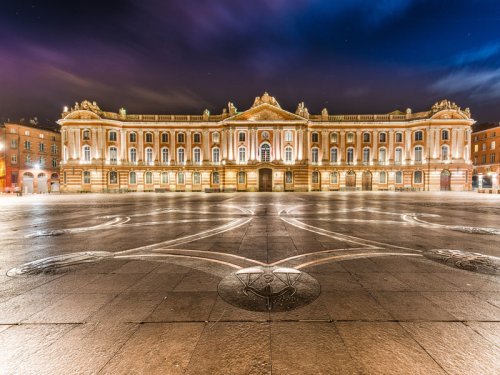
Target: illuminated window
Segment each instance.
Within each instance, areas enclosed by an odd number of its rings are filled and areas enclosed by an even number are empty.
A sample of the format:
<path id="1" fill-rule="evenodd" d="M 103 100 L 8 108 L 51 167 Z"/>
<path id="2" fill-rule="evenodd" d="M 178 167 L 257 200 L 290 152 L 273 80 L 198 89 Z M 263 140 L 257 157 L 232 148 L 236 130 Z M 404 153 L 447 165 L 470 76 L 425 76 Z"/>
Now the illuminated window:
<path id="1" fill-rule="evenodd" d="M 333 184 L 338 184 L 338 172 L 332 172 L 330 175 L 330 183 Z"/>
<path id="2" fill-rule="evenodd" d="M 349 143 L 353 143 L 354 141 L 354 133 L 350 132 L 348 133 L 347 134 L 347 142 Z"/>
<path id="3" fill-rule="evenodd" d="M 332 147 L 330 150 L 330 162 L 335 163 L 337 163 L 338 159 L 338 149 L 336 147 Z"/>
<path id="4" fill-rule="evenodd" d="M 293 182 L 293 173 L 290 171 L 286 171 L 285 174 L 285 183 L 288 184 L 292 184 Z"/>
<path id="5" fill-rule="evenodd" d="M 311 149 L 311 159 L 312 163 L 318 163 L 319 155 L 319 149 L 315 147 Z"/>
<path id="6" fill-rule="evenodd" d="M 136 163 L 137 161 L 137 152 L 135 148 L 131 148 L 129 152 L 129 161 L 132 163 Z"/>
<path id="7" fill-rule="evenodd" d="M 181 185 L 185 183 L 185 176 L 183 172 L 178 172 L 177 177 L 177 183 Z"/>
<path id="8" fill-rule="evenodd" d="M 109 172 L 109 183 L 112 184 L 117 184 L 118 182 L 118 175 L 116 171 L 113 171 Z"/>
<path id="9" fill-rule="evenodd" d="M 385 132 L 383 132 L 379 134 L 379 142 L 381 143 L 385 143 L 386 141 L 386 139 L 387 137 Z"/>
<path id="10" fill-rule="evenodd" d="M 370 160 L 370 149 L 368 148 L 364 148 L 363 151 L 363 158 L 362 160 L 365 165 L 369 164 Z"/>
<path id="11" fill-rule="evenodd" d="M 198 185 L 201 184 L 201 176 L 200 172 L 194 172 L 193 175 L 193 183 L 194 185 Z"/>
<path id="12" fill-rule="evenodd" d="M 289 130 L 285 132 L 285 142 L 292 142 L 293 140 L 293 135 L 292 131 L 289 131 Z"/>
<path id="13" fill-rule="evenodd" d="M 245 184 L 246 180 L 246 173 L 242 171 L 238 172 L 238 183 L 241 184 Z"/>
<path id="14" fill-rule="evenodd" d="M 244 147 L 240 147 L 238 150 L 238 157 L 239 163 L 245 163 L 246 161 L 246 148 Z"/>
<path id="15" fill-rule="evenodd" d="M 134 171 L 130 172 L 129 177 L 129 184 L 135 184 L 137 183 L 136 172 L 132 172 Z"/>
<path id="16" fill-rule="evenodd" d="M 387 182 L 387 173 L 383 171 L 379 173 L 379 183 L 384 184 Z"/>
<path id="17" fill-rule="evenodd" d="M 219 142 L 220 138 L 219 134 L 218 132 L 214 132 L 213 134 L 212 132 L 212 142 L 217 143 Z"/>
<path id="18" fill-rule="evenodd" d="M 337 143 L 338 141 L 338 133 L 336 132 L 332 132 L 330 135 L 330 139 L 332 143 Z"/>
<path id="19" fill-rule="evenodd" d="M 167 184 L 169 180 L 168 177 L 168 172 L 162 172 L 161 175 L 161 184 Z"/>
<path id="20" fill-rule="evenodd" d="M 395 155 L 394 160 L 396 164 L 401 164 L 402 160 L 402 156 L 403 152 L 402 148 L 396 148 L 395 151 Z"/>
<path id="21" fill-rule="evenodd" d="M 262 162 L 269 162 L 270 160 L 270 146 L 267 144 L 262 144 L 260 148 L 260 157 Z"/>
<path id="22" fill-rule="evenodd" d="M 318 171 L 314 171 L 313 173 L 312 171 L 312 183 L 314 184 L 318 184 L 319 182 L 319 173 Z"/>
<path id="23" fill-rule="evenodd" d="M 150 147 L 149 147 L 145 149 L 145 160 L 147 164 L 152 164 L 153 162 L 153 149 Z"/>
<path id="24" fill-rule="evenodd" d="M 397 132 L 395 135 L 395 142 L 399 143 L 402 142 L 403 142 L 403 134 L 401 132 Z"/>
<path id="25" fill-rule="evenodd" d="M 91 161 L 91 147 L 87 145 L 83 147 L 83 151 L 84 161 L 89 162 Z"/>
<path id="26" fill-rule="evenodd" d="M 153 176 L 152 172 L 149 171 L 145 173 L 145 184 L 153 184 Z"/>
<path id="27" fill-rule="evenodd" d="M 365 132 L 364 134 L 363 132 L 363 142 L 366 143 L 370 142 L 370 133 Z"/>
<path id="28" fill-rule="evenodd" d="M 83 184 L 90 184 L 91 182 L 91 176 L 90 171 L 84 171 L 83 174 Z"/>
<path id="29" fill-rule="evenodd" d="M 169 152 L 168 148 L 165 147 L 161 149 L 161 161 L 163 164 L 167 164 L 169 161 Z"/>
<path id="30" fill-rule="evenodd" d="M 218 184 L 220 183 L 219 172 L 213 172 L 212 175 L 212 183 L 214 184 Z"/>
<path id="31" fill-rule="evenodd" d="M 200 148 L 194 148 L 193 151 L 193 162 L 197 164 L 199 164 L 201 161 L 201 152 Z"/>
<path id="32" fill-rule="evenodd" d="M 184 149 L 182 148 L 178 148 L 177 153 L 177 162 L 182 164 L 183 163 L 185 162 L 185 156 Z"/>
<path id="33" fill-rule="evenodd" d="M 402 184 L 403 182 L 403 172 L 401 171 L 397 171 L 396 174 L 396 184 Z"/>
<path id="34" fill-rule="evenodd" d="M 137 137 L 136 133 L 130 133 L 129 136 L 129 141 L 133 143 L 136 142 L 137 138 Z"/>
<path id="35" fill-rule="evenodd" d="M 347 158 L 346 159 L 348 164 L 353 164 L 354 158 L 354 149 L 352 148 L 348 148 L 346 154 Z"/>
<path id="36" fill-rule="evenodd" d="M 148 133 L 145 134 L 145 142 L 148 143 L 152 143 L 153 141 L 153 134 L 148 132 Z"/>
<path id="37" fill-rule="evenodd" d="M 293 161 L 293 151 L 291 147 L 286 147 L 285 150 L 285 162 L 290 163 L 294 162 Z"/>
<path id="38" fill-rule="evenodd" d="M 414 183 L 417 184 L 421 184 L 423 180 L 423 176 L 422 171 L 415 171 L 414 174 Z"/>
<path id="39" fill-rule="evenodd" d="M 422 146 L 416 146 L 414 149 L 414 161 L 417 163 L 421 163 L 423 159 L 423 150 Z"/>

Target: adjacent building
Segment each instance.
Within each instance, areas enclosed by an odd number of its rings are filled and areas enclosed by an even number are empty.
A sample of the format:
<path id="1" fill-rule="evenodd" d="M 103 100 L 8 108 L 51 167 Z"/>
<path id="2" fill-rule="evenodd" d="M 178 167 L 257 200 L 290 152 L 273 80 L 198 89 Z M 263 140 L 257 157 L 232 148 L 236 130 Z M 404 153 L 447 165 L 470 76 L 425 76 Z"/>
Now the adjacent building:
<path id="1" fill-rule="evenodd" d="M 471 126 L 474 122 L 468 109 L 463 109 L 446 100 L 436 103 L 428 110 L 414 113 L 410 109 L 383 114 L 330 114 L 326 108 L 319 114 L 310 114 L 304 103 L 300 103 L 294 113 L 283 109 L 275 98 L 266 93 L 256 98 L 251 108 L 239 112 L 231 101 L 221 114 L 213 115 L 206 110 L 200 115 L 129 114 L 122 108 L 117 113 L 101 110 L 95 102 L 84 101 L 64 110 L 60 119 L 63 157 L 61 163 L 61 190 L 68 192 L 89 191 L 102 192 L 125 191 L 334 191 L 357 190 L 412 190 L 416 191 L 443 190 L 470 191 L 472 178 L 471 145 Z"/>
<path id="2" fill-rule="evenodd" d="M 61 139 L 59 131 L 40 128 L 21 124 L 6 123 L 0 126 L 0 187 L 2 192 L 45 193 L 59 191 L 59 171 L 61 155 L 60 151 Z"/>
<path id="3" fill-rule="evenodd" d="M 499 189 L 500 159 L 500 124 L 493 124 L 479 124 L 474 126 L 472 137 L 472 158 L 474 166 L 473 175 L 473 188 L 482 189 Z"/>

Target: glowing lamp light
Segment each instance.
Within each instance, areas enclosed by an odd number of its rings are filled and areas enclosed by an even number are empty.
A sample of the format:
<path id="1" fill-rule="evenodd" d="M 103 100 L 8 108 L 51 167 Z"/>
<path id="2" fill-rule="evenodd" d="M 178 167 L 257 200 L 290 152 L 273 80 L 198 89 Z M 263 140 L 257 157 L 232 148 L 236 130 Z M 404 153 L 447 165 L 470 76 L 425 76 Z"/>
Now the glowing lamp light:
<path id="1" fill-rule="evenodd" d="M 69 108 L 68 110 L 68 106 L 64 106 L 63 108 L 63 112 L 65 113 L 68 112 Z"/>
<path id="2" fill-rule="evenodd" d="M 34 169 L 36 170 L 39 170 L 40 169 L 40 165 L 38 163 L 34 165 Z"/>

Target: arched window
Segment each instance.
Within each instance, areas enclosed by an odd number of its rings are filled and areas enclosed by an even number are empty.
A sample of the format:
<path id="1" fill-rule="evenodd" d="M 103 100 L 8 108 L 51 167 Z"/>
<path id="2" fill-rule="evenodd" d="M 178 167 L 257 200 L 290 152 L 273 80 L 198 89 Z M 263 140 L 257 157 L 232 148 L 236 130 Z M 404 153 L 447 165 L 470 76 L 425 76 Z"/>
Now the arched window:
<path id="1" fill-rule="evenodd" d="M 216 147 L 212 149 L 212 162 L 215 163 L 219 163 L 220 161 L 220 149 Z"/>
<path id="2" fill-rule="evenodd" d="M 414 174 L 414 181 L 412 181 L 416 184 L 421 184 L 423 181 L 423 176 L 422 171 L 415 171 Z"/>
<path id="3" fill-rule="evenodd" d="M 193 162 L 196 164 L 200 164 L 201 162 L 201 149 L 199 148 L 194 148 L 193 151 Z"/>
<path id="4" fill-rule="evenodd" d="M 333 146 L 330 150 L 330 162 L 333 163 L 337 163 L 338 161 L 338 148 L 334 147 Z"/>
<path id="5" fill-rule="evenodd" d="M 364 133 L 363 134 L 363 142 L 365 143 L 369 143 L 370 141 L 370 133 L 366 132 Z"/>
<path id="6" fill-rule="evenodd" d="M 348 164 L 353 164 L 354 158 L 354 149 L 351 147 L 347 149 L 346 154 L 346 159 Z"/>
<path id="7" fill-rule="evenodd" d="M 387 173 L 383 171 L 381 172 L 379 172 L 379 183 L 383 184 L 387 183 Z"/>
<path id="8" fill-rule="evenodd" d="M 386 141 L 386 139 L 387 137 L 385 132 L 381 132 L 380 134 L 379 132 L 379 142 L 381 143 L 385 143 Z"/>
<path id="9" fill-rule="evenodd" d="M 212 142 L 217 143 L 219 143 L 220 137 L 218 132 L 214 132 L 213 134 L 212 132 Z"/>
<path id="10" fill-rule="evenodd" d="M 319 157 L 319 149 L 317 147 L 313 147 L 311 150 L 311 159 L 312 163 L 318 163 Z"/>
<path id="11" fill-rule="evenodd" d="M 153 149 L 149 147 L 145 149 L 145 160 L 147 164 L 153 164 Z"/>
<path id="12" fill-rule="evenodd" d="M 118 155 L 117 148 L 112 146 L 109 150 L 109 159 L 111 164 L 115 164 L 117 163 L 117 159 Z"/>
<path id="13" fill-rule="evenodd" d="M 152 143 L 153 141 L 153 134 L 148 132 L 149 133 L 145 133 L 145 142 L 148 143 Z"/>
<path id="14" fill-rule="evenodd" d="M 449 131 L 447 130 L 442 130 L 441 135 L 441 139 L 445 141 L 449 140 Z"/>
<path id="15" fill-rule="evenodd" d="M 184 164 L 185 162 L 185 152 L 184 148 L 178 148 L 177 151 L 177 162 L 180 164 Z"/>
<path id="16" fill-rule="evenodd" d="M 312 174 L 312 183 L 314 184 L 318 184 L 319 182 L 319 172 L 317 171 L 313 171 Z"/>
<path id="17" fill-rule="evenodd" d="M 353 143 L 354 141 L 354 133 L 350 132 L 348 132 L 347 135 L 347 142 L 349 143 Z"/>
<path id="18" fill-rule="evenodd" d="M 133 171 L 129 173 L 129 184 L 132 184 L 133 185 L 137 183 L 137 179 L 136 172 Z"/>
<path id="19" fill-rule="evenodd" d="M 132 142 L 133 143 L 137 141 L 137 137 L 136 133 L 133 132 L 129 134 L 129 142 Z"/>
<path id="20" fill-rule="evenodd" d="M 137 161 L 137 150 L 135 148 L 131 148 L 129 151 L 129 161 L 132 163 L 136 163 Z"/>
<path id="21" fill-rule="evenodd" d="M 152 172 L 149 171 L 145 173 L 145 184 L 153 184 L 153 176 Z"/>
<path id="22" fill-rule="evenodd" d="M 91 147 L 87 145 L 83 147 L 83 157 L 84 161 L 89 162 L 91 161 Z"/>
<path id="23" fill-rule="evenodd" d="M 396 164 L 401 164 L 402 162 L 403 152 L 402 148 L 399 147 L 395 149 L 395 153 L 394 160 Z"/>
<path id="24" fill-rule="evenodd" d="M 311 135 L 311 139 L 312 143 L 318 143 L 319 141 L 319 133 L 315 132 L 314 131 Z"/>
<path id="25" fill-rule="evenodd" d="M 193 138 L 193 143 L 201 143 L 201 134 L 199 133 L 194 133 Z"/>
<path id="26" fill-rule="evenodd" d="M 403 172 L 401 171 L 397 171 L 396 174 L 396 184 L 402 184 L 403 182 Z"/>
<path id="27" fill-rule="evenodd" d="M 285 142 L 292 142 L 293 140 L 293 135 L 292 131 L 288 130 L 286 131 L 285 132 Z"/>
<path id="28" fill-rule="evenodd" d="M 285 162 L 288 163 L 292 163 L 293 161 L 293 151 L 292 147 L 289 147 L 289 146 L 285 148 Z"/>
<path id="29" fill-rule="evenodd" d="M 168 184 L 169 180 L 168 176 L 168 172 L 162 172 L 161 175 L 161 184 Z"/>
<path id="30" fill-rule="evenodd" d="M 185 177 L 184 172 L 178 172 L 177 175 L 177 184 L 180 184 L 181 185 L 185 183 Z"/>
<path id="31" fill-rule="evenodd" d="M 330 175 L 330 183 L 333 184 L 338 184 L 338 172 L 332 172 Z"/>
<path id="32" fill-rule="evenodd" d="M 379 164 L 384 165 L 386 164 L 386 148 L 380 148 L 379 151 Z"/>
<path id="33" fill-rule="evenodd" d="M 201 184 L 201 176 L 200 172 L 194 172 L 193 175 L 193 183 L 194 185 L 198 185 Z"/>
<path id="34" fill-rule="evenodd" d="M 238 173 L 238 184 L 245 184 L 246 182 L 246 173 L 242 171 L 241 171 L 239 172 Z"/>
<path id="35" fill-rule="evenodd" d="M 414 159 L 415 163 L 421 163 L 423 159 L 423 147 L 421 146 L 416 146 L 414 149 Z"/>
<path id="36" fill-rule="evenodd" d="M 423 132 L 421 131 L 416 131 L 414 134 L 414 140 L 417 141 L 422 141 L 423 139 Z"/>
<path id="37" fill-rule="evenodd" d="M 161 160 L 162 164 L 168 164 L 169 162 L 169 149 L 165 147 L 161 149 Z"/>
<path id="38" fill-rule="evenodd" d="M 449 159 L 449 147 L 447 145 L 443 145 L 441 148 L 441 160 L 444 161 L 448 161 Z"/>
<path id="39" fill-rule="evenodd" d="M 169 141 L 169 134 L 167 132 L 163 132 L 161 135 L 161 142 L 164 143 L 168 143 Z"/>
<path id="40" fill-rule="evenodd" d="M 336 132 L 332 132 L 330 135 L 330 139 L 331 143 L 337 143 L 338 141 L 338 133 Z"/>
<path id="41" fill-rule="evenodd" d="M 265 143 L 266 144 L 262 144 L 260 148 L 260 156 L 261 162 L 269 162 L 270 160 L 270 152 L 271 148 L 270 145 Z"/>
<path id="42" fill-rule="evenodd" d="M 118 182 L 118 176 L 116 171 L 110 171 L 109 174 L 109 183 L 112 184 L 117 184 Z"/>
<path id="43" fill-rule="evenodd" d="M 90 184 L 91 182 L 91 176 L 90 171 L 84 171 L 83 174 L 83 184 Z"/>
<path id="44" fill-rule="evenodd" d="M 292 184 L 293 182 L 293 173 L 290 171 L 286 171 L 285 174 L 285 183 L 288 184 Z"/>
<path id="45" fill-rule="evenodd" d="M 397 132 L 395 135 L 395 142 L 399 143 L 403 142 L 403 134 L 401 132 Z"/>
<path id="46" fill-rule="evenodd" d="M 219 172 L 213 172 L 212 175 L 212 183 L 214 184 L 218 184 L 220 183 Z"/>
<path id="47" fill-rule="evenodd" d="M 238 134 L 238 141 L 241 142 L 245 142 L 246 138 L 246 133 L 244 131 L 240 131 Z"/>
<path id="48" fill-rule="evenodd" d="M 368 148 L 364 148 L 363 151 L 363 158 L 362 160 L 364 165 L 368 165 L 370 161 L 370 149 Z"/>
<path id="49" fill-rule="evenodd" d="M 238 159 L 239 163 L 245 163 L 246 161 L 246 148 L 244 147 L 240 147 L 238 150 Z"/>

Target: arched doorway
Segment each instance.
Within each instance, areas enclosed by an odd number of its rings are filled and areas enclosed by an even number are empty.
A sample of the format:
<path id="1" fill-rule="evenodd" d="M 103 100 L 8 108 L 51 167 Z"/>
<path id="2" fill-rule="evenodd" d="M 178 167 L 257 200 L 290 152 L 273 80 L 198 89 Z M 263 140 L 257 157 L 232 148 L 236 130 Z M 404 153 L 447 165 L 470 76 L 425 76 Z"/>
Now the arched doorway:
<path id="1" fill-rule="evenodd" d="M 32 194 L 34 191 L 34 176 L 33 174 L 29 172 L 25 172 L 23 175 L 22 182 L 22 192 L 25 194 Z"/>
<path id="2" fill-rule="evenodd" d="M 371 172 L 367 171 L 364 171 L 362 175 L 362 190 L 367 191 L 371 191 L 372 189 L 372 176 Z"/>
<path id="3" fill-rule="evenodd" d="M 346 190 L 355 190 L 356 188 L 356 174 L 355 172 L 351 170 L 352 171 L 348 171 L 346 175 L 346 183 L 345 181 Z"/>
<path id="4" fill-rule="evenodd" d="M 263 168 L 259 170 L 259 191 L 262 192 L 268 192 L 272 191 L 272 169 L 268 168 Z"/>
<path id="5" fill-rule="evenodd" d="M 50 192 L 58 192 L 60 191 L 60 187 L 59 176 L 57 173 L 52 173 L 51 177 L 51 181 L 50 186 L 51 184 Z"/>
<path id="6" fill-rule="evenodd" d="M 319 171 L 313 171 L 311 177 L 311 190 L 313 191 L 317 191 L 321 190 L 321 175 Z"/>
<path id="7" fill-rule="evenodd" d="M 39 173 L 37 177 L 37 193 L 47 193 L 48 191 L 47 178 L 46 174 L 42 173 Z"/>
<path id="8" fill-rule="evenodd" d="M 440 181 L 440 190 L 443 191 L 450 191 L 451 189 L 451 172 L 448 170 L 444 170 L 441 172 Z"/>

